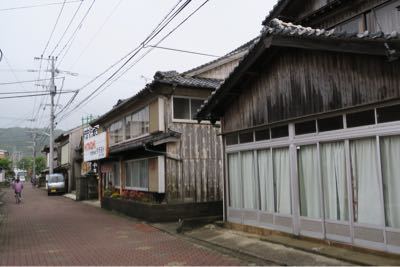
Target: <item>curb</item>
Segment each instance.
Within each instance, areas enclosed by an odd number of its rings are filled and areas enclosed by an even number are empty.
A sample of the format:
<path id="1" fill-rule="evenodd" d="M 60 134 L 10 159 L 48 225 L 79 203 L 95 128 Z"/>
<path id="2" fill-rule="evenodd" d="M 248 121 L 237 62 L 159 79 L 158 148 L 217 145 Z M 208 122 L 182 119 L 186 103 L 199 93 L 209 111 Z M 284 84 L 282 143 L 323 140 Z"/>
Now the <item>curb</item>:
<path id="1" fill-rule="evenodd" d="M 236 257 L 240 258 L 238 254 L 244 257 L 256 259 L 265 263 L 263 265 L 267 263 L 274 264 L 272 265 L 289 266 L 285 263 L 273 260 L 266 259 L 261 257 L 257 255 L 252 254 L 245 251 L 228 247 L 223 246 L 219 244 L 212 243 L 212 242 L 200 239 L 195 237 L 189 236 L 184 234 L 184 232 L 180 233 L 177 233 L 171 232 L 163 228 L 157 227 L 156 225 L 150 224 L 149 225 L 161 231 L 170 235 L 186 239 L 187 240 L 193 240 L 197 242 L 198 243 L 202 243 L 202 245 L 210 249 L 210 247 L 217 248 L 227 251 L 229 251 Z M 251 260 L 246 260 L 249 261 Z"/>

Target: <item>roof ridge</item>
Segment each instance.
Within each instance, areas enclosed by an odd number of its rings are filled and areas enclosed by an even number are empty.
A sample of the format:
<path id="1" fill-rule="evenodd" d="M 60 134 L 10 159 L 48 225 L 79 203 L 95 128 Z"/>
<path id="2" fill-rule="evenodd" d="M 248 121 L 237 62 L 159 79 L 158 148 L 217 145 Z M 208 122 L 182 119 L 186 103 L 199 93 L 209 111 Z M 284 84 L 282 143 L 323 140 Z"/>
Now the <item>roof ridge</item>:
<path id="1" fill-rule="evenodd" d="M 275 18 L 270 21 L 268 25 L 264 26 L 262 32 L 265 34 L 295 36 L 326 37 L 335 38 L 344 38 L 367 39 L 400 39 L 400 33 L 395 31 L 391 33 L 385 33 L 381 31 L 373 33 L 366 31 L 359 33 L 355 32 L 339 31 L 335 28 L 329 30 L 309 27 L 305 27 L 301 25 L 297 25 L 290 22 L 285 22 L 279 19 Z"/>
<path id="2" fill-rule="evenodd" d="M 243 51 L 248 49 L 256 42 L 260 39 L 261 35 L 259 35 L 250 40 L 224 55 L 216 59 L 203 64 L 188 70 L 182 73 L 186 75 L 187 74 L 203 68 L 213 64 L 219 61 L 227 58 L 234 55 L 238 54 Z"/>

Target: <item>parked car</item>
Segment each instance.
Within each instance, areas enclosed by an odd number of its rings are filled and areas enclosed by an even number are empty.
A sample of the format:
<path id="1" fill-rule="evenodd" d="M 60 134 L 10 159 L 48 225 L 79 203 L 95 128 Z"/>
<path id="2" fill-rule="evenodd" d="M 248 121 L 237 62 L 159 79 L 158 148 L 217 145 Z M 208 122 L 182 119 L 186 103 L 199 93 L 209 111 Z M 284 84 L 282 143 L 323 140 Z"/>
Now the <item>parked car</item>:
<path id="1" fill-rule="evenodd" d="M 57 173 L 56 174 L 52 174 L 47 176 L 46 186 L 48 194 L 49 195 L 55 193 L 65 193 L 65 182 L 63 174 Z"/>

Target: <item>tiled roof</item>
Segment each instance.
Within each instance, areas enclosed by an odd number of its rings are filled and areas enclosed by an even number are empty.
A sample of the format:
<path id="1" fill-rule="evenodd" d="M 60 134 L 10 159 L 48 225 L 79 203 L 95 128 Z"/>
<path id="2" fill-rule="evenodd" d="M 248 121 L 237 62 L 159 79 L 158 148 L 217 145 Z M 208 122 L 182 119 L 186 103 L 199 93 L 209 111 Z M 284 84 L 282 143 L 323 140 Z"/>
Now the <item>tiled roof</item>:
<path id="1" fill-rule="evenodd" d="M 264 25 L 268 24 L 268 23 L 271 19 L 275 18 L 280 15 L 281 10 L 287 6 L 291 0 L 278 0 L 262 23 Z"/>
<path id="2" fill-rule="evenodd" d="M 205 114 L 206 110 L 212 103 L 226 88 L 225 88 L 228 82 L 232 82 L 233 79 L 240 71 L 244 62 L 248 60 L 249 57 L 255 56 L 255 47 L 261 47 L 264 39 L 271 36 L 279 36 L 302 40 L 309 39 L 318 42 L 327 41 L 325 42 L 336 41 L 344 41 L 348 43 L 356 42 L 361 43 L 372 43 L 377 42 L 378 44 L 373 47 L 385 50 L 387 57 L 397 60 L 396 59 L 400 58 L 400 53 L 389 46 L 387 42 L 395 43 L 400 46 L 400 33 L 394 32 L 388 34 L 382 33 L 384 32 L 371 33 L 367 31 L 362 33 L 348 33 L 343 31 L 318 29 L 311 28 L 284 22 L 278 19 L 272 19 L 269 23 L 269 25 L 263 28 L 261 37 L 258 42 L 254 43 L 249 49 L 245 56 L 241 60 L 238 65 L 225 80 L 218 89 L 212 92 L 211 94 L 198 111 L 198 117 L 201 119 L 208 119 L 209 114 Z"/>
<path id="3" fill-rule="evenodd" d="M 291 23 L 287 23 L 282 21 L 278 19 L 273 19 L 268 26 L 264 27 L 263 31 L 264 35 L 277 35 L 286 36 L 309 37 L 317 38 L 340 39 L 345 39 L 352 40 L 356 39 L 369 40 L 383 40 L 398 39 L 400 38 L 400 34 L 396 32 L 393 32 L 389 34 L 386 34 L 382 32 L 372 33 L 366 31 L 362 33 L 350 33 L 342 31 L 338 31 L 334 29 L 329 30 L 321 29 L 316 29 L 309 27 L 304 27 L 300 25 L 295 25 Z"/>
<path id="4" fill-rule="evenodd" d="M 175 71 L 171 71 L 163 72 L 159 71 L 155 73 L 153 81 L 145 86 L 145 87 L 132 97 L 122 100 L 118 100 L 118 102 L 114 105 L 112 109 L 107 112 L 91 123 L 91 125 L 95 125 L 116 111 L 128 104 L 143 96 L 152 92 L 151 87 L 159 83 L 163 84 L 180 86 L 187 87 L 201 88 L 215 90 L 221 84 L 222 80 L 203 78 L 197 78 L 186 76 Z"/>
<path id="5" fill-rule="evenodd" d="M 297 2 L 295 3 L 302 1 L 304 6 L 306 4 L 304 0 L 278 0 L 274 7 L 272 9 L 262 23 L 262 25 L 267 25 L 271 22 L 270 21 L 276 18 L 283 18 L 282 14 L 283 15 L 287 15 L 288 14 L 283 14 L 286 8 L 292 3 Z M 310 18 L 310 17 L 314 17 L 318 15 L 320 16 L 326 12 L 332 11 L 335 6 L 337 6 L 347 4 L 352 1 L 335 0 L 331 0 L 326 2 L 326 3 L 316 10 L 312 11 L 304 16 L 297 19 L 301 22 Z"/>
<path id="6" fill-rule="evenodd" d="M 157 82 L 165 84 L 185 86 L 189 87 L 204 88 L 215 89 L 220 85 L 222 81 L 221 80 L 205 78 L 201 78 L 193 77 L 182 75 L 175 71 L 162 72 L 160 71 L 154 75 L 154 82 Z"/>
<path id="7" fill-rule="evenodd" d="M 257 37 L 249 41 L 237 48 L 223 56 L 215 60 L 211 61 L 199 66 L 184 72 L 183 75 L 194 72 L 201 69 L 206 68 L 206 67 L 223 60 L 240 53 L 243 52 L 247 51 L 252 45 L 253 44 L 259 40 L 260 36 L 257 36 Z"/>

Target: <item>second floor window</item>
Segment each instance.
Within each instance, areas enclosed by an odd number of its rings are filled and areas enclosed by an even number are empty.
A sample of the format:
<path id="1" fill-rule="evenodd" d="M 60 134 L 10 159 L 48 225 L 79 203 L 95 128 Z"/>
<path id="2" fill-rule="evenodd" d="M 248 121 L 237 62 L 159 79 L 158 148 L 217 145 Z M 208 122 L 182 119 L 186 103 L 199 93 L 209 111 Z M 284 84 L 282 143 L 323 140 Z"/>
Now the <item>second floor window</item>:
<path id="1" fill-rule="evenodd" d="M 110 145 L 112 145 L 121 142 L 123 139 L 123 130 L 122 132 L 123 125 L 122 121 L 117 121 L 110 126 L 109 131 Z"/>
<path id="2" fill-rule="evenodd" d="M 197 113 L 197 110 L 200 108 L 204 101 L 203 99 L 189 98 L 178 97 L 174 97 L 173 100 L 173 111 L 174 119 L 185 120 L 194 120 Z"/>
<path id="3" fill-rule="evenodd" d="M 143 109 L 130 115 L 125 118 L 125 131 L 126 139 L 129 139 L 137 137 L 145 134 L 149 132 L 149 108 L 147 107 Z"/>

